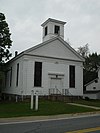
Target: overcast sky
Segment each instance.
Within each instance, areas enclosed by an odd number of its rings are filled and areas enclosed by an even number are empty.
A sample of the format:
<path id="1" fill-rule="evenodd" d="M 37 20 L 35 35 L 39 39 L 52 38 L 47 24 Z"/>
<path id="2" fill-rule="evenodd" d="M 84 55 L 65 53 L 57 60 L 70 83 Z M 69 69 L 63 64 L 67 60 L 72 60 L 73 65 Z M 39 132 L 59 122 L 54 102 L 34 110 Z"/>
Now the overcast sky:
<path id="1" fill-rule="evenodd" d="M 26 49 L 34 46 L 42 42 L 42 29 L 41 25 L 46 19 L 51 18 L 61 20 L 67 22 L 65 26 L 65 34 L 64 39 L 70 42 L 71 46 L 76 49 L 80 46 L 82 46 L 88 43 L 89 44 L 89 48 L 91 52 L 98 52 L 99 55 L 100 53 L 100 0 L 0 0 L 0 12 L 4 13 L 6 17 L 6 20 L 9 26 L 13 43 L 11 50 L 13 54 L 17 49 L 19 53 Z"/>

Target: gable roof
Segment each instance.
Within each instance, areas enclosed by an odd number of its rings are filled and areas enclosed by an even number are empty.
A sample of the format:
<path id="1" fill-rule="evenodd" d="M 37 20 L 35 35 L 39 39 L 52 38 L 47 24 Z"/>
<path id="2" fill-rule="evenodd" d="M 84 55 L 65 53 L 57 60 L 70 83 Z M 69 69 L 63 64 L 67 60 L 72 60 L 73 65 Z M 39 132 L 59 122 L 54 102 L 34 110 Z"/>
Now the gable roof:
<path id="1" fill-rule="evenodd" d="M 42 28 L 44 26 L 49 22 L 53 22 L 61 24 L 64 24 L 62 25 L 66 24 L 66 22 L 54 19 L 50 18 L 48 19 L 43 23 L 41 24 Z"/>
<path id="2" fill-rule="evenodd" d="M 15 60 L 21 57 L 22 56 L 27 54 L 32 51 L 34 52 L 34 50 L 35 50 L 42 47 L 43 46 L 56 40 L 58 40 L 66 47 L 71 51 L 74 53 L 72 54 L 75 54 L 80 60 L 80 61 L 84 62 L 85 61 L 83 57 L 78 53 L 65 41 L 60 37 L 58 36 L 56 37 L 55 37 L 51 39 L 39 44 L 28 49 L 22 52 L 15 57 L 13 58 L 9 61 L 8 62 Z M 45 57 L 46 57 L 46 56 L 45 55 Z"/>
<path id="3" fill-rule="evenodd" d="M 74 53 L 72 54 L 75 54 L 79 59 L 80 57 L 80 59 L 83 63 L 85 61 L 83 57 L 74 50 L 69 44 L 60 37 L 58 36 L 59 37 L 55 37 L 51 39 L 37 45 L 31 48 L 29 48 L 29 49 L 24 51 L 24 54 L 26 54 L 32 51 L 35 52 L 33 51 L 43 46 L 56 40 L 58 40 L 66 47 L 72 52 Z"/>
<path id="4" fill-rule="evenodd" d="M 93 83 L 100 78 L 96 78 L 94 79 L 83 86 L 87 86 Z"/>

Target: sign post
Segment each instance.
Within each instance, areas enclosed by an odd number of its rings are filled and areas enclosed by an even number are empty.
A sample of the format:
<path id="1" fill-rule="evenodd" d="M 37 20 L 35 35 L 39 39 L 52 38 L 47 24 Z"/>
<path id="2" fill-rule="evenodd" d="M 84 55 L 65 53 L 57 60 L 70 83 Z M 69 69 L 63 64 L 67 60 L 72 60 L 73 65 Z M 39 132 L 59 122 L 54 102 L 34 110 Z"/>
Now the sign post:
<path id="1" fill-rule="evenodd" d="M 23 91 L 21 91 L 21 99 L 23 102 Z"/>
<path id="2" fill-rule="evenodd" d="M 38 111 L 38 91 L 36 91 L 36 95 L 35 104 L 35 110 Z"/>
<path id="3" fill-rule="evenodd" d="M 34 92 L 35 91 L 31 90 L 31 109 L 33 109 L 33 100 Z"/>
<path id="4" fill-rule="evenodd" d="M 16 94 L 15 99 L 17 103 L 18 101 L 18 96 Z"/>

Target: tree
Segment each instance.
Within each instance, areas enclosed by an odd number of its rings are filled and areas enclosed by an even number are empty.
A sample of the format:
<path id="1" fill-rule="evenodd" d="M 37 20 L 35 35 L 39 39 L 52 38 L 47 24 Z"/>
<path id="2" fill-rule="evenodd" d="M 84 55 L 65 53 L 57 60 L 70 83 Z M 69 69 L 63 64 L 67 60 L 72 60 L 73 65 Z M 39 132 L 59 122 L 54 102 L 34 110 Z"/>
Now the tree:
<path id="1" fill-rule="evenodd" d="M 100 55 L 99 55 L 95 52 L 96 53 L 89 54 L 88 57 L 85 58 L 84 67 L 84 73 L 83 71 L 84 79 L 84 84 L 85 84 L 98 77 L 97 69 L 100 67 Z"/>
<path id="2" fill-rule="evenodd" d="M 9 60 L 9 57 L 11 57 L 10 48 L 12 46 L 12 42 L 10 38 L 10 35 L 12 34 L 10 34 L 8 25 L 6 21 L 5 20 L 5 15 L 2 13 L 0 13 L 0 93 L 3 87 L 3 85 L 5 78 L 5 69 L 6 71 L 5 67 L 4 63 L 5 65 L 5 61 Z"/>
<path id="3" fill-rule="evenodd" d="M 100 55 L 99 55 L 95 52 L 96 53 L 89 54 L 89 56 L 85 58 L 85 61 L 84 66 L 87 71 L 92 71 L 93 72 L 97 71 L 97 70 L 100 65 Z"/>
<path id="4" fill-rule="evenodd" d="M 6 21 L 5 20 L 5 15 L 2 13 L 0 13 L 0 65 L 4 63 L 6 61 L 10 59 L 8 58 L 12 56 L 11 55 L 10 50 L 9 50 L 12 45 L 12 42 L 10 36 L 12 34 L 10 34 L 8 25 Z"/>
<path id="5" fill-rule="evenodd" d="M 77 51 L 82 57 L 86 58 L 88 56 L 89 52 L 89 47 L 88 42 L 87 44 L 81 47 L 82 46 L 79 47 Z"/>
<path id="6" fill-rule="evenodd" d="M 83 73 L 84 85 L 89 82 L 98 77 L 97 70 L 99 66 L 100 68 L 100 54 L 99 56 L 96 52 L 91 54 L 89 51 L 89 49 L 88 44 L 84 45 L 83 47 L 79 47 L 77 52 L 85 59 L 85 62 L 83 64 L 84 70 L 83 68 Z"/>

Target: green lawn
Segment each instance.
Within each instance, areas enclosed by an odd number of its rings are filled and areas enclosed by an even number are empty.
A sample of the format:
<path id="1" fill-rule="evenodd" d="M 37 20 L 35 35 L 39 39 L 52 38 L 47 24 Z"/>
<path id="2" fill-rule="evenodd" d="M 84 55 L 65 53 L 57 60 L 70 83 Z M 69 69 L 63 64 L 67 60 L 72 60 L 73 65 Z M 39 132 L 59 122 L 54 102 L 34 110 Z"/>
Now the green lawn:
<path id="1" fill-rule="evenodd" d="M 77 103 L 87 105 L 91 106 L 100 107 L 100 100 L 94 100 L 88 99 L 90 100 L 79 100 L 74 102 Z"/>
<path id="2" fill-rule="evenodd" d="M 39 110 L 37 111 L 31 110 L 30 107 L 30 103 L 26 102 L 25 104 L 25 102 L 21 103 L 22 102 L 18 103 L 0 103 L 0 118 L 7 117 L 12 117 L 27 116 L 41 116 L 52 115 L 65 114 L 74 113 L 87 112 L 96 111 L 93 109 L 87 108 L 75 106 L 69 105 L 65 103 L 61 102 L 44 101 L 43 101 L 40 101 L 39 104 Z"/>

